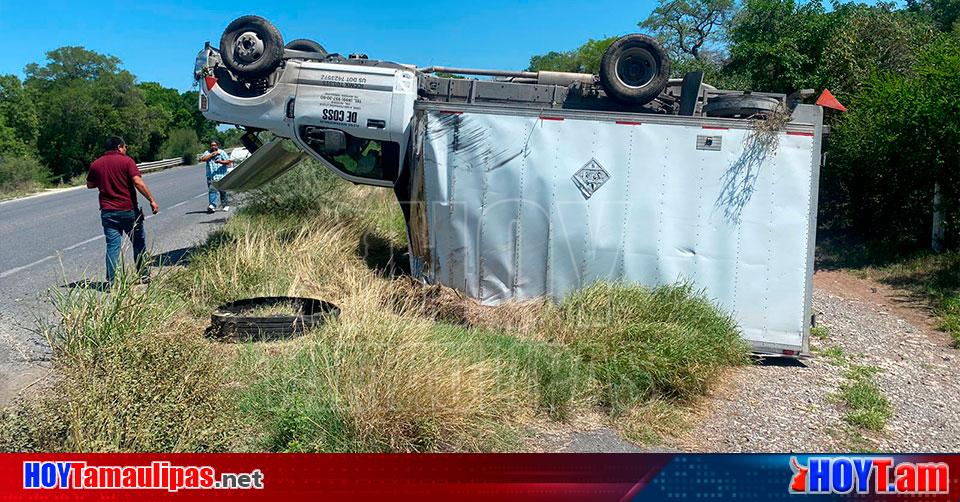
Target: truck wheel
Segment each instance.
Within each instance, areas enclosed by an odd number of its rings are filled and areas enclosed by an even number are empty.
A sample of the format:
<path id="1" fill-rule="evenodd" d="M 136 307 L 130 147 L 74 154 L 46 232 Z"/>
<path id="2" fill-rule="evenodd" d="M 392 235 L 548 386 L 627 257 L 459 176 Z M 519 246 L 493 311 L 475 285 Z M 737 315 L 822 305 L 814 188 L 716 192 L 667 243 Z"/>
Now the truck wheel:
<path id="1" fill-rule="evenodd" d="M 228 25 L 221 38 L 220 45 L 221 56 L 226 67 L 237 76 L 244 79 L 251 79 L 268 75 L 274 71 L 281 63 L 284 46 L 281 34 L 273 24 L 259 16 L 247 15 L 236 19 Z"/>
<path id="2" fill-rule="evenodd" d="M 632 34 L 621 37 L 609 46 L 602 57 L 600 68 L 600 81 L 606 93 L 616 100 L 633 105 L 641 105 L 649 102 L 658 96 L 666 87 L 670 73 L 670 61 L 665 51 L 657 41 L 649 36 L 638 34 Z"/>
<path id="3" fill-rule="evenodd" d="M 732 94 L 717 96 L 710 98 L 703 108 L 705 114 L 712 117 L 735 118 L 768 118 L 777 112 L 781 105 L 781 101 L 775 98 L 748 94 Z"/>
<path id="4" fill-rule="evenodd" d="M 295 50 L 314 53 L 318 53 L 321 57 L 325 57 L 328 53 L 320 44 L 312 40 L 306 39 L 296 39 L 286 44 L 287 49 Z"/>

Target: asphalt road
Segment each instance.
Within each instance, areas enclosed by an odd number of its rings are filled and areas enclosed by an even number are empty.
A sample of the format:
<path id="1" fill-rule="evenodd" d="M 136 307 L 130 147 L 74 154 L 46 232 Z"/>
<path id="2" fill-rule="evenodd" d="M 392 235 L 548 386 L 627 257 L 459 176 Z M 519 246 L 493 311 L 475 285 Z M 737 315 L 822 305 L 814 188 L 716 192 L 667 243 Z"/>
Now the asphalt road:
<path id="1" fill-rule="evenodd" d="M 67 288 L 84 281 L 98 282 L 104 279 L 104 241 L 99 216 L 96 190 L 77 188 L 0 203 L 0 407 L 38 379 L 49 365 L 50 349 L 36 329 L 38 319 L 53 319 L 53 308 L 50 299 L 51 288 Z M 144 175 L 144 179 L 160 205 L 160 213 L 149 215 L 146 224 L 148 248 L 154 256 L 178 257 L 187 249 L 203 241 L 209 232 L 224 222 L 230 213 L 206 214 L 206 186 L 202 165 L 180 167 Z M 133 260 L 128 239 L 124 246 L 125 260 Z M 150 208 L 141 196 L 141 207 Z"/>

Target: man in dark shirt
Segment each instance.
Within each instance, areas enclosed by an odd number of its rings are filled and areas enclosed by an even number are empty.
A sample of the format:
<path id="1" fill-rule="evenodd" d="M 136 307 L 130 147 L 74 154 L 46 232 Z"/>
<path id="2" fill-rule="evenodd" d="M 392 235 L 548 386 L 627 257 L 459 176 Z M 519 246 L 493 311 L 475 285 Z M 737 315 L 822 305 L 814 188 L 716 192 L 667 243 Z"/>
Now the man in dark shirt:
<path id="1" fill-rule="evenodd" d="M 144 226 L 144 216 L 138 205 L 136 190 L 144 195 L 150 203 L 153 214 L 158 213 L 159 207 L 143 180 L 134 160 L 126 155 L 127 148 L 123 140 L 116 135 L 107 140 L 105 153 L 91 164 L 87 179 L 87 189 L 99 189 L 99 204 L 101 212 L 101 220 L 106 240 L 106 278 L 109 283 L 113 282 L 119 257 L 123 234 L 127 234 L 132 240 L 134 256 L 137 270 L 142 282 L 149 282 L 149 273 L 145 259 L 146 238 Z"/>

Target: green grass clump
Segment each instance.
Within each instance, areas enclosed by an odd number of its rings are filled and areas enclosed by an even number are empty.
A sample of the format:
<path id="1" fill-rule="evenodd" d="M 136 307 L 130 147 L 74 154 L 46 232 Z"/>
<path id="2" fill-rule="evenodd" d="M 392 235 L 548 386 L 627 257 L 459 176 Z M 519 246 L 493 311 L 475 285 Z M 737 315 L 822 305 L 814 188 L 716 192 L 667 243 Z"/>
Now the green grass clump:
<path id="1" fill-rule="evenodd" d="M 863 365 L 853 365 L 844 374 L 846 381 L 841 384 L 839 398 L 848 406 L 843 419 L 848 423 L 852 425 L 875 431 L 883 430 L 888 420 L 893 414 L 892 406 L 877 384 L 875 377 L 879 370 L 875 367 Z"/>
<path id="2" fill-rule="evenodd" d="M 829 337 L 829 330 L 824 326 L 815 326 L 810 329 L 811 336 L 819 340 L 827 340 Z"/>
<path id="3" fill-rule="evenodd" d="M 732 319 L 722 313 L 702 295 L 694 292 L 690 286 L 664 286 L 651 289 L 635 286 L 598 284 L 568 296 L 560 308 L 558 335 L 569 343 L 594 370 L 595 378 L 602 387 L 600 403 L 617 414 L 644 400 L 655 399 L 685 399 L 705 393 L 708 385 L 725 367 L 746 363 L 748 351 Z"/>
<path id="4" fill-rule="evenodd" d="M 955 347 L 960 348 L 960 293 L 944 294 L 940 299 L 938 307 L 936 310 L 937 314 L 942 318 L 938 328 L 950 334 Z"/>
<path id="5" fill-rule="evenodd" d="M 432 330 L 437 339 L 450 348 L 453 354 L 475 362 L 485 361 L 501 363 L 499 377 L 501 386 L 512 391 L 518 389 L 531 398 L 537 410 L 556 420 L 562 421 L 568 419 L 573 411 L 587 400 L 591 385 L 592 372 L 575 351 L 560 344 L 522 338 L 507 332 L 470 328 L 447 324 L 439 324 Z"/>
<path id="6" fill-rule="evenodd" d="M 831 364 L 838 366 L 842 366 L 846 364 L 846 354 L 843 348 L 839 346 L 830 346 L 820 352 L 822 356 L 828 359 Z"/>

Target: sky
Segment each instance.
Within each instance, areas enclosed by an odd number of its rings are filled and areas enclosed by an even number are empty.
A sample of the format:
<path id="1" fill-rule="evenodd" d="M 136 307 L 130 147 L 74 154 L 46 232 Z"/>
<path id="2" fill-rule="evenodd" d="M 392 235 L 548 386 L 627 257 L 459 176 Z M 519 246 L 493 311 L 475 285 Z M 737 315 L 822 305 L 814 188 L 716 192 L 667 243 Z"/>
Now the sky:
<path id="1" fill-rule="evenodd" d="M 182 91 L 191 88 L 194 58 L 207 40 L 217 46 L 223 30 L 231 20 L 245 14 L 259 14 L 277 25 L 286 41 L 301 38 L 315 39 L 330 52 L 348 53 L 363 52 L 374 58 L 421 66 L 437 65 L 504 69 L 525 69 L 532 55 L 575 48 L 587 40 L 639 31 L 637 23 L 648 15 L 656 1 L 566 0 L 515 2 L 500 0 L 392 2 L 364 0 L 334 1 L 239 1 L 235 0 L 90 2 L 0 0 L 0 74 L 14 74 L 22 77 L 25 64 L 44 61 L 46 52 L 65 45 L 81 45 L 88 49 L 117 56 L 140 81 L 155 81 Z"/>

